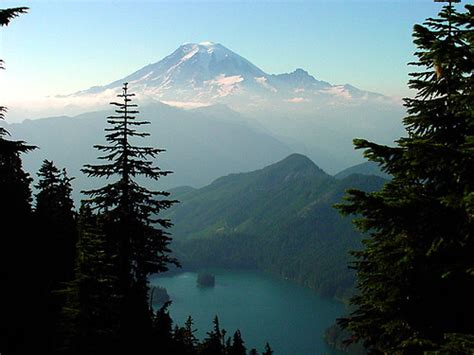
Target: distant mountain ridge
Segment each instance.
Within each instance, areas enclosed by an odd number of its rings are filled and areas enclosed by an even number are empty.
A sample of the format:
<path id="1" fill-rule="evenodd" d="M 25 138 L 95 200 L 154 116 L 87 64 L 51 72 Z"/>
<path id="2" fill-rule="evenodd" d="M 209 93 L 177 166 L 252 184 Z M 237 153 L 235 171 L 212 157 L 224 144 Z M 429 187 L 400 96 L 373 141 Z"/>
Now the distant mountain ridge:
<path id="1" fill-rule="evenodd" d="M 390 175 L 382 171 L 379 165 L 374 162 L 368 161 L 345 169 L 334 175 L 338 179 L 343 179 L 351 175 L 351 174 L 372 175 L 378 176 L 388 180 L 388 179 L 392 179 Z"/>
<path id="2" fill-rule="evenodd" d="M 108 102 L 115 101 L 124 81 L 129 82 L 130 91 L 136 94 L 136 101 L 140 106 L 164 104 L 184 109 L 195 116 L 193 124 L 208 128 L 207 139 L 213 130 L 207 119 L 201 120 L 203 116 L 211 117 L 217 125 L 222 121 L 244 124 L 250 129 L 271 137 L 289 148 L 287 152 L 300 152 L 307 155 L 332 175 L 343 168 L 362 162 L 361 153 L 353 150 L 352 139 L 358 137 L 390 145 L 403 134 L 401 119 L 405 113 L 399 101 L 383 95 L 359 89 L 350 84 L 334 85 L 316 78 L 303 69 L 297 69 L 289 73 L 269 74 L 238 54 L 222 45 L 209 42 L 184 44 L 163 59 L 148 65 L 107 85 L 97 86 L 68 95 L 51 98 L 51 104 L 45 106 L 49 116 L 53 113 L 61 116 L 109 109 Z M 233 155 L 237 153 L 216 149 L 209 157 L 212 161 L 216 155 Z M 28 107 L 23 107 L 21 115 L 27 117 Z M 19 115 L 14 106 L 8 115 Z M 162 121 L 165 126 L 176 125 L 171 121 Z M 260 164 L 268 164 L 270 160 L 262 160 Z M 32 108 L 32 112 L 38 117 L 39 112 Z M 191 181 L 180 181 L 187 184 Z"/>
<path id="3" fill-rule="evenodd" d="M 177 255 L 185 267 L 193 268 L 208 267 L 250 268 L 268 271 L 310 287 L 327 296 L 345 298 L 353 286 L 354 276 L 347 266 L 349 259 L 348 251 L 360 248 L 360 236 L 354 229 L 349 218 L 342 218 L 332 206 L 341 200 L 347 188 L 357 188 L 371 191 L 380 189 L 385 180 L 375 176 L 353 175 L 339 181 L 326 173 L 305 156 L 300 154 L 292 154 L 283 160 L 261 169 L 247 173 L 231 174 L 217 179 L 209 185 L 199 189 L 180 188 L 172 191 L 172 196 L 182 202 L 166 213 L 175 225 L 172 230 Z"/>
<path id="4" fill-rule="evenodd" d="M 152 122 L 142 128 L 152 135 L 146 139 L 151 146 L 167 149 L 156 158 L 156 164 L 166 170 L 171 170 L 175 173 L 161 179 L 150 187 L 156 189 L 165 189 L 182 185 L 190 185 L 196 187 L 204 186 L 218 177 L 234 171 L 249 171 L 276 161 L 288 155 L 291 151 L 286 145 L 266 133 L 250 127 L 236 117 L 229 116 L 225 119 L 217 119 L 212 108 L 203 108 L 197 112 L 186 111 L 155 102 L 139 108 L 139 117 Z M 57 166 L 67 168 L 69 175 L 75 177 L 73 184 L 76 202 L 80 199 L 79 191 L 103 184 L 103 181 L 87 178 L 80 170 L 85 163 L 93 163 L 100 154 L 92 145 L 104 143 L 104 129 L 107 125 L 106 118 L 113 111 L 96 111 L 73 117 L 56 117 L 34 120 L 27 120 L 22 123 L 5 125 L 14 137 L 35 145 L 40 148 L 23 156 L 25 168 L 35 177 L 43 159 L 53 160 Z"/>

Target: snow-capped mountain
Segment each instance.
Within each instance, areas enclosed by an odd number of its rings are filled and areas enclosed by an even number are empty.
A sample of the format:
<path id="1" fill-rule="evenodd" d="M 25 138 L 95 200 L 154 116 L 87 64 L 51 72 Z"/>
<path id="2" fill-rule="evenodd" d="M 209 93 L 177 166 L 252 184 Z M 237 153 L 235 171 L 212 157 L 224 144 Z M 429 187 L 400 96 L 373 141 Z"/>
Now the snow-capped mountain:
<path id="1" fill-rule="evenodd" d="M 403 134 L 401 122 L 404 112 L 400 102 L 383 95 L 362 90 L 348 84 L 334 85 L 317 79 L 303 69 L 297 69 L 290 73 L 276 74 L 267 73 L 241 56 L 220 44 L 203 42 L 185 44 L 163 59 L 147 66 L 121 79 L 104 86 L 98 86 L 64 97 L 65 101 L 85 110 L 108 109 L 108 103 L 121 91 L 123 82 L 128 82 L 131 91 L 136 94 L 137 102 L 142 107 L 149 102 L 158 102 L 195 111 L 199 108 L 206 109 L 206 115 L 211 115 L 221 122 L 235 116 L 237 121 L 271 135 L 292 149 L 310 156 L 328 171 L 333 171 L 361 162 L 361 153 L 353 150 L 352 141 L 354 137 L 362 137 L 388 145 Z"/>
<path id="2" fill-rule="evenodd" d="M 325 104 L 337 102 L 349 103 L 355 100 L 384 100 L 383 95 L 363 91 L 349 85 L 336 86 L 316 79 L 303 69 L 297 69 L 290 73 L 274 75 L 265 72 L 241 56 L 220 44 L 209 42 L 184 44 L 165 58 L 153 64 L 148 65 L 126 77 L 105 86 L 97 86 L 77 93 L 72 96 L 89 96 L 111 91 L 119 91 L 123 82 L 129 82 L 131 88 L 141 98 L 158 100 L 176 106 L 193 107 L 224 103 L 237 110 L 244 110 L 249 107 L 303 104 Z"/>
<path id="3" fill-rule="evenodd" d="M 405 113 L 400 103 L 391 98 L 362 90 L 348 84 L 334 85 L 317 79 L 303 69 L 297 69 L 290 73 L 268 74 L 241 56 L 220 44 L 204 42 L 184 44 L 166 57 L 108 85 L 94 87 L 71 95 L 47 98 L 44 112 L 19 112 L 18 117 L 25 118 L 83 114 L 101 110 L 111 110 L 109 102 L 116 99 L 116 94 L 121 92 L 122 84 L 128 81 L 131 92 L 135 93 L 142 114 L 168 136 L 180 143 L 172 147 L 193 157 L 198 161 L 190 152 L 196 148 L 185 148 L 185 141 L 191 141 L 201 151 L 209 152 L 210 161 L 222 166 L 220 158 L 227 155 L 226 149 L 241 150 L 239 159 L 252 161 L 248 150 L 242 150 L 240 146 L 253 147 L 261 153 L 260 162 L 268 163 L 274 156 L 270 151 L 253 143 L 251 136 L 257 139 L 256 135 L 237 134 L 239 127 L 270 137 L 284 144 L 289 150 L 307 155 L 327 171 L 334 172 L 361 162 L 361 152 L 353 149 L 352 141 L 355 136 L 387 144 L 403 135 L 401 119 Z M 197 141 L 190 138 L 197 127 L 203 131 L 195 137 Z M 179 129 L 192 126 L 192 130 L 184 134 Z M 185 115 L 186 119 L 176 121 L 178 115 Z M 237 164 L 242 170 L 249 168 L 244 164 Z M 190 109 L 182 110 L 168 106 Z M 223 124 L 222 130 L 215 130 Z M 185 163 L 190 161 L 180 157 Z M 159 110 L 152 110 L 157 107 L 163 108 Z"/>

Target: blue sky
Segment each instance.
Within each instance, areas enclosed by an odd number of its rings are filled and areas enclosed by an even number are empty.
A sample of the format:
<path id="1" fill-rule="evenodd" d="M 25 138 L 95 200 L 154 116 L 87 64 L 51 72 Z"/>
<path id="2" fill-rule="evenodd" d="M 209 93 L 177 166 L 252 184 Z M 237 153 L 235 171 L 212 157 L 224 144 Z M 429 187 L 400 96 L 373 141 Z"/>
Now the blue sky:
<path id="1" fill-rule="evenodd" d="M 344 0 L 280 1 L 256 0 L 250 1 L 159 1 L 91 0 L 25 1 L 0 1 L 0 7 L 25 5 L 30 7 L 30 12 L 14 20 L 10 26 L 0 30 L 0 57 L 6 61 L 7 71 L 0 74 L 0 95 L 17 98 L 32 95 L 50 95 L 71 93 L 95 85 L 102 85 L 121 78 L 150 63 L 156 62 L 172 52 L 182 43 L 208 41 L 218 42 L 243 56 L 265 71 L 271 73 L 289 72 L 299 67 L 305 69 L 317 78 L 336 84 L 349 83 L 364 89 L 395 96 L 409 95 L 406 85 L 409 69 L 406 64 L 412 59 L 413 48 L 411 34 L 413 25 L 438 12 L 441 5 L 430 0 Z"/>

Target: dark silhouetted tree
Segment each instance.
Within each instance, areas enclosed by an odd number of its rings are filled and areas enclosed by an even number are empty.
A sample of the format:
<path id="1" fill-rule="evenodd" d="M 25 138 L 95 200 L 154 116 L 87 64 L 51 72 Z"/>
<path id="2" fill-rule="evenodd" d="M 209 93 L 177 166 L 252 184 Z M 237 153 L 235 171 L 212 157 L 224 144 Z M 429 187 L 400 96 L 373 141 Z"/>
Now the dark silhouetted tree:
<path id="1" fill-rule="evenodd" d="M 225 352 L 225 331 L 220 329 L 219 321 L 217 315 L 213 321 L 213 329 L 209 332 L 207 332 L 207 336 L 201 343 L 199 352 L 200 354 L 215 355 L 223 355 Z"/>
<path id="2" fill-rule="evenodd" d="M 71 281 L 74 273 L 75 246 L 77 242 L 76 223 L 74 209 L 74 203 L 71 196 L 72 190 L 70 182 L 74 179 L 68 177 L 65 168 L 61 171 L 55 166 L 52 161 L 45 160 L 38 173 L 39 181 L 35 188 L 37 188 L 35 214 L 39 223 L 42 227 L 42 232 L 47 238 L 49 262 L 50 266 L 52 280 L 56 283 Z"/>
<path id="3" fill-rule="evenodd" d="M 387 147 L 359 139 L 354 140 L 357 149 L 365 149 L 365 156 L 378 164 L 394 178 L 379 192 L 367 193 L 355 190 L 349 191 L 348 204 L 338 207 L 345 214 L 359 215 L 356 226 L 370 235 L 364 240 L 364 249 L 354 253 L 356 260 L 353 266 L 357 270 L 359 294 L 351 300 L 356 309 L 348 318 L 340 320 L 340 324 L 354 335 L 353 340 L 362 339 L 372 353 L 420 354 L 426 351 L 442 351 L 446 353 L 473 353 L 474 311 L 472 304 L 474 297 L 474 212 L 474 106 L 473 87 L 474 54 L 473 47 L 474 6 L 466 5 L 466 12 L 460 14 L 450 2 L 444 6 L 437 18 L 430 18 L 422 25 L 415 25 L 414 30 L 418 71 L 413 74 L 408 86 L 417 91 L 415 98 L 404 99 L 409 115 L 403 120 L 409 136 L 398 139 L 396 147 Z"/>
<path id="4" fill-rule="evenodd" d="M 240 330 L 237 329 L 233 336 L 232 344 L 228 352 L 229 355 L 246 355 L 246 348 L 245 348 L 243 339 L 242 339 Z"/>
<path id="5" fill-rule="evenodd" d="M 194 329 L 194 324 L 193 320 L 191 316 L 190 315 L 187 319 L 183 328 L 183 342 L 185 354 L 192 354 L 196 353 L 196 347 L 198 343 L 198 340 L 195 335 L 196 329 Z"/>
<path id="6" fill-rule="evenodd" d="M 263 351 L 262 355 L 272 355 L 273 353 L 273 352 L 272 348 L 271 348 L 269 343 L 267 342 L 265 346 L 264 353 Z"/>
<path id="7" fill-rule="evenodd" d="M 66 304 L 62 311 L 61 342 L 58 346 L 60 352 L 68 354 L 103 354 L 119 350 L 118 343 L 118 333 L 120 296 L 117 292 L 117 281 L 114 264 L 116 260 L 115 256 L 109 254 L 106 237 L 103 232 L 103 218 L 93 214 L 87 205 L 81 207 L 79 215 L 77 253 L 74 279 L 62 293 L 67 299 Z"/>
<path id="8" fill-rule="evenodd" d="M 36 203 L 35 214 L 38 231 L 43 237 L 42 248 L 37 252 L 42 254 L 43 263 L 43 271 L 40 276 L 45 287 L 46 294 L 44 298 L 48 308 L 48 314 L 42 329 L 46 333 L 44 338 L 49 339 L 48 352 L 52 352 L 56 347 L 56 340 L 54 336 L 58 327 L 58 321 L 65 299 L 60 290 L 64 288 L 67 282 L 72 281 L 74 272 L 75 249 L 77 241 L 77 233 L 73 201 L 71 197 L 72 189 L 70 183 L 73 179 L 68 177 L 65 170 L 61 171 L 55 167 L 52 161 L 45 160 L 38 173 L 39 181 L 37 185 Z"/>
<path id="9" fill-rule="evenodd" d="M 168 301 L 157 311 L 154 317 L 153 324 L 153 342 L 158 348 L 160 353 L 165 354 L 171 354 L 176 353 L 176 347 L 173 331 L 173 321 L 169 314 L 168 308 L 171 304 L 171 301 Z"/>
<path id="10" fill-rule="evenodd" d="M 11 21 L 13 19 L 21 14 L 26 13 L 29 9 L 26 7 L 18 7 L 14 8 L 0 9 L 0 27 L 7 26 Z M 7 107 L 0 105 L 0 119 L 4 120 Z M 8 132 L 2 127 L 0 127 L 0 139 L 3 139 L 4 136 L 8 135 Z M 0 69 L 4 69 L 4 63 L 3 59 L 0 59 Z"/>
<path id="11" fill-rule="evenodd" d="M 33 226 L 31 203 L 30 176 L 24 171 L 22 165 L 21 154 L 29 152 L 35 148 L 22 141 L 8 140 L 9 132 L 4 128 L 0 126 L 0 215 L 2 219 L 2 229 L 0 241 L 0 278 L 2 285 L 2 290 L 0 298 L 0 353 L 25 353 L 42 348 L 41 337 L 37 335 L 40 321 L 44 314 L 41 305 L 43 289 L 38 277 L 29 282 L 25 282 L 25 276 L 33 272 L 41 272 L 40 255 L 37 255 L 40 237 L 32 234 Z M 7 26 L 11 20 L 28 10 L 25 6 L 16 8 L 0 9 L 0 27 Z M 36 310 L 26 306 L 33 299 L 40 302 Z M 5 120 L 6 107 L 0 105 L 0 119 Z M 4 62 L 0 58 L 0 69 L 4 69 Z"/>
<path id="12" fill-rule="evenodd" d="M 128 84 L 124 83 L 122 94 L 117 95 L 123 101 L 110 103 L 116 107 L 116 115 L 109 116 L 107 122 L 112 126 L 106 129 L 106 139 L 109 145 L 96 145 L 95 147 L 106 155 L 98 158 L 107 161 L 100 165 L 84 165 L 83 172 L 92 177 L 107 178 L 116 178 L 113 182 L 96 190 L 84 191 L 90 197 L 86 202 L 97 212 L 105 216 L 105 232 L 111 247 L 110 252 L 117 254 L 117 272 L 119 292 L 122 296 L 120 337 L 124 347 L 130 345 L 135 351 L 137 346 L 144 343 L 141 339 L 149 335 L 152 325 L 152 312 L 148 303 L 148 276 L 152 273 L 166 271 L 170 263 L 178 263 L 170 256 L 169 243 L 171 239 L 165 229 L 171 226 L 170 221 L 159 217 L 161 211 L 171 206 L 175 201 L 160 199 L 170 194 L 163 191 L 152 191 L 138 184 L 136 178 L 140 176 L 155 180 L 170 173 L 153 165 L 152 159 L 165 150 L 135 145 L 136 141 L 149 135 L 136 129 L 151 122 L 136 120 L 137 105 L 131 103 L 133 95 L 128 92 Z"/>

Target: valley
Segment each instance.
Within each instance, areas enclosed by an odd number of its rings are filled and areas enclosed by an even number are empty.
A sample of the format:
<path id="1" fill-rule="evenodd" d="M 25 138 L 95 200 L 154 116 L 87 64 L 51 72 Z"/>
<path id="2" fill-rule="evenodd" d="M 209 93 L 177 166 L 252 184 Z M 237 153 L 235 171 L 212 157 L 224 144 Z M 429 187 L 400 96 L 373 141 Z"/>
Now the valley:
<path id="1" fill-rule="evenodd" d="M 171 230 L 174 238 L 174 248 L 185 269 L 199 269 L 205 267 L 215 267 L 241 269 L 253 269 L 265 271 L 308 287 L 322 295 L 346 300 L 353 290 L 354 276 L 347 266 L 350 260 L 349 251 L 359 249 L 361 236 L 355 231 L 350 218 L 342 218 L 332 206 L 341 202 L 346 189 L 353 188 L 369 191 L 379 190 L 386 180 L 376 176 L 355 174 L 339 180 L 327 174 L 306 157 L 298 154 L 292 154 L 281 161 L 256 171 L 225 176 L 200 189 L 182 188 L 171 190 L 172 196 L 181 202 L 163 215 L 173 221 L 174 226 Z"/>

